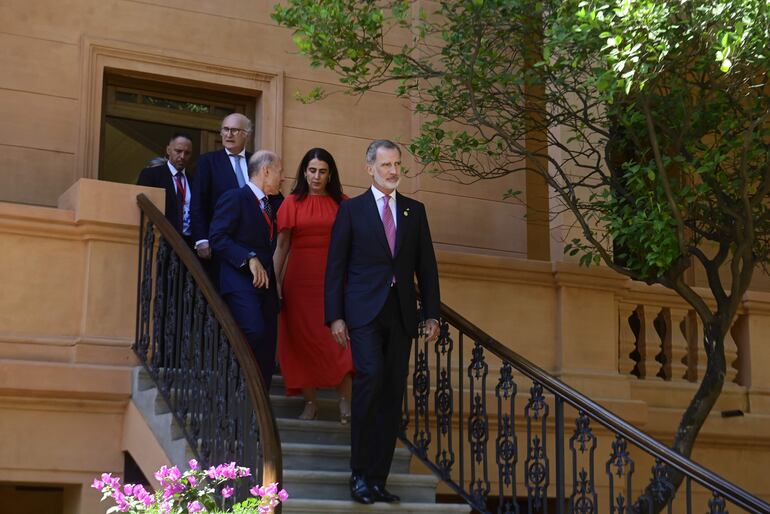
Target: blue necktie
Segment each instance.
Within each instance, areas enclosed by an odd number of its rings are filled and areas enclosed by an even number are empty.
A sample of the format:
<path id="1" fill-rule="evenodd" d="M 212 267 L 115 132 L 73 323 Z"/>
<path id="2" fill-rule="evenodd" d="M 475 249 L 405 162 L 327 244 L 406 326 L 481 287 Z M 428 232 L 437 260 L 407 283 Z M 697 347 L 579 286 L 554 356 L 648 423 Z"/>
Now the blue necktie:
<path id="1" fill-rule="evenodd" d="M 230 154 L 233 166 L 234 171 L 238 182 L 238 187 L 240 188 L 244 186 L 245 182 L 242 169 L 240 165 L 242 155 Z"/>

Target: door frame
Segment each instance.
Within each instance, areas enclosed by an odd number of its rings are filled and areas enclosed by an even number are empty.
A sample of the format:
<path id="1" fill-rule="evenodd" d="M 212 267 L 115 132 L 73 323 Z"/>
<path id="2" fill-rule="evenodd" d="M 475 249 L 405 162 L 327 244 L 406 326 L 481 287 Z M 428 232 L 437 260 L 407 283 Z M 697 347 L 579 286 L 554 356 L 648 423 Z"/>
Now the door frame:
<path id="1" fill-rule="evenodd" d="M 255 113 L 246 113 L 254 122 L 254 148 L 268 148 L 281 155 L 283 116 L 283 72 L 266 66 L 257 68 L 247 66 L 218 57 L 202 61 L 200 57 L 165 49 L 160 53 L 158 49 L 111 40 L 90 38 L 85 36 L 81 39 L 83 79 L 81 85 L 81 100 L 82 104 L 75 178 L 98 178 L 101 140 L 101 126 L 105 72 L 175 85 L 176 84 L 253 97 L 256 105 Z"/>

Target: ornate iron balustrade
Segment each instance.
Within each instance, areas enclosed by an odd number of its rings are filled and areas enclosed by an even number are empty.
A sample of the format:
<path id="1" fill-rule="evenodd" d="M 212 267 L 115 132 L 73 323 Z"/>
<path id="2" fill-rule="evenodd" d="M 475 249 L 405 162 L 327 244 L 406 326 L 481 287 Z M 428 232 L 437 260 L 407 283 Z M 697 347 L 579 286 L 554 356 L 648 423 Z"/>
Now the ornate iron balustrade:
<path id="1" fill-rule="evenodd" d="M 226 306 L 209 279 L 197 258 L 162 214 L 145 195 L 139 194 L 137 200 L 141 210 L 138 287 L 137 332 L 134 350 L 144 368 L 152 378 L 196 457 L 205 466 L 233 461 L 252 469 L 260 483 L 282 482 L 282 458 L 277 427 L 256 360 Z"/>
<path id="2" fill-rule="evenodd" d="M 656 512 L 655 503 L 664 503 L 663 512 L 725 513 L 740 510 L 757 514 L 770 512 L 770 505 L 668 448 L 510 350 L 443 304 L 440 337 L 434 344 L 419 338 L 413 343 L 413 372 L 410 389 L 405 395 L 400 438 L 410 451 L 478 512 L 535 513 L 623 514 Z M 669 468 L 685 477 L 681 487 L 675 494 Z M 529 394 L 523 398 L 519 390 L 528 386 Z"/>

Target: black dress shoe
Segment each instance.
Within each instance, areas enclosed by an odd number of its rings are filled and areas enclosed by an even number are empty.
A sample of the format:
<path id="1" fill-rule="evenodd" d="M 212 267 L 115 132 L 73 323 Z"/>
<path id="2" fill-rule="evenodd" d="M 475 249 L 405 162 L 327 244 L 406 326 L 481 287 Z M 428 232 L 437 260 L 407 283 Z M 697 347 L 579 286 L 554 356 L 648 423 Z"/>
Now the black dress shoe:
<path id="1" fill-rule="evenodd" d="M 351 498 L 356 502 L 369 505 L 375 501 L 371 490 L 367 484 L 363 476 L 357 475 L 352 475 L 350 481 L 350 486 Z"/>
<path id="2" fill-rule="evenodd" d="M 371 494 L 374 500 L 374 501 L 381 502 L 391 503 L 396 502 L 400 502 L 400 497 L 396 495 L 389 492 L 384 486 L 380 485 L 374 485 L 370 487 Z"/>

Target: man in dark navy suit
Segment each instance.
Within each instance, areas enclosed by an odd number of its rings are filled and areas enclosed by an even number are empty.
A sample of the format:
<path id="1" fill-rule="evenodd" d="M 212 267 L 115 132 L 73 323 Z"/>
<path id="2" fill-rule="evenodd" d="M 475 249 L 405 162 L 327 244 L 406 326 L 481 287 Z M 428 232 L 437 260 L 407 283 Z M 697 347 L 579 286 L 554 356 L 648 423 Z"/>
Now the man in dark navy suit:
<path id="1" fill-rule="evenodd" d="M 249 181 L 247 167 L 251 154 L 245 150 L 247 140 L 252 131 L 252 122 L 244 115 L 234 112 L 223 119 L 220 132 L 224 148 L 220 150 L 203 154 L 198 159 L 195 185 L 191 205 L 191 228 L 197 254 L 202 259 L 211 259 L 212 255 L 210 243 L 210 226 L 218 200 L 225 191 L 242 187 Z M 213 273 L 214 279 L 217 273 Z"/>
<path id="2" fill-rule="evenodd" d="M 385 488 L 390 468 L 401 416 L 401 407 L 408 369 L 411 341 L 417 334 L 415 275 L 419 283 L 428 339 L 433 340 L 438 336 L 438 322 L 440 303 L 437 267 L 424 205 L 395 192 L 401 177 L 401 151 L 395 143 L 385 140 L 377 140 L 371 143 L 366 153 L 366 168 L 372 179 L 372 187 L 361 195 L 341 203 L 332 231 L 325 278 L 325 318 L 336 341 L 342 345 L 350 344 L 355 368 L 353 387 L 351 437 L 351 498 L 363 504 L 400 501 L 398 497 Z"/>
<path id="3" fill-rule="evenodd" d="M 190 223 L 190 205 L 192 194 L 190 177 L 186 169 L 192 155 L 192 141 L 189 135 L 182 133 L 175 133 L 171 138 L 166 148 L 168 160 L 159 165 L 146 168 L 141 171 L 137 181 L 138 185 L 162 188 L 166 190 L 165 203 L 165 216 L 171 224 L 183 237 L 192 249 L 192 241 Z"/>
<path id="4" fill-rule="evenodd" d="M 228 305 L 235 320 L 243 332 L 258 362 L 265 385 L 269 389 L 274 369 L 277 337 L 277 319 L 279 307 L 274 270 L 272 264 L 273 253 L 276 247 L 277 231 L 275 214 L 280 206 L 280 199 L 278 195 L 282 177 L 282 166 L 280 158 L 273 152 L 262 150 L 252 156 L 248 165 L 249 181 L 244 187 L 224 192 L 216 205 L 210 227 L 211 244 L 219 262 L 219 290 Z"/>

